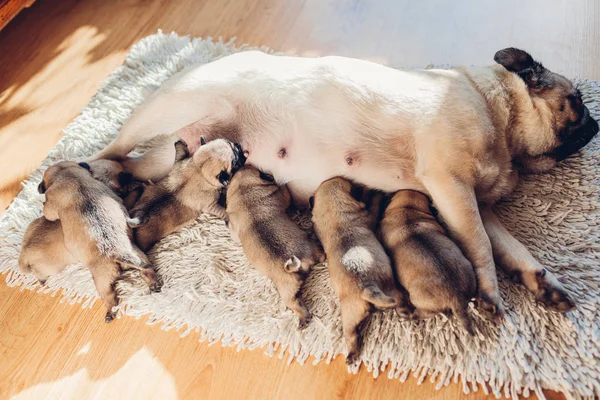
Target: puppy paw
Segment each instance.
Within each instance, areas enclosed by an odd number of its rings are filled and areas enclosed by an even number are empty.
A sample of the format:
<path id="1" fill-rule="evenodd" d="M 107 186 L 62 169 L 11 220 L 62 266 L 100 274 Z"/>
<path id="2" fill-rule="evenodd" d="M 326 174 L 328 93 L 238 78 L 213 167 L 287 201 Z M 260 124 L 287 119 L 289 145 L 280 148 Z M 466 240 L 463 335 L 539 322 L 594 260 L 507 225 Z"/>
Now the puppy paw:
<path id="1" fill-rule="evenodd" d="M 116 314 L 111 311 L 108 311 L 105 316 L 105 322 L 108 323 L 112 322 L 115 318 L 116 316 Z"/>
<path id="2" fill-rule="evenodd" d="M 414 307 L 407 306 L 403 305 L 401 305 L 397 307 L 396 306 L 395 310 L 397 314 L 400 318 L 407 319 L 413 319 L 414 313 Z"/>
<path id="3" fill-rule="evenodd" d="M 504 309 L 501 304 L 500 299 L 491 299 L 488 295 L 484 293 L 480 293 L 476 300 L 476 305 L 480 313 L 487 319 L 496 323 L 500 323 L 504 316 Z"/>
<path id="4" fill-rule="evenodd" d="M 160 293 L 162 289 L 162 284 L 159 282 L 154 282 L 149 285 L 150 292 L 155 293 Z"/>
<path id="5" fill-rule="evenodd" d="M 576 307 L 575 303 L 562 285 L 550 272 L 544 268 L 535 272 L 535 277 L 537 284 L 537 291 L 534 292 L 535 298 L 546 307 L 551 310 L 565 313 L 572 310 Z"/>
<path id="6" fill-rule="evenodd" d="M 312 315 L 309 313 L 308 313 L 302 317 L 299 318 L 298 327 L 299 330 L 303 330 L 308 326 L 312 319 Z"/>
<path id="7" fill-rule="evenodd" d="M 359 362 L 360 360 L 360 355 L 358 350 L 353 350 L 349 352 L 346 358 L 346 363 L 348 366 L 352 366 Z"/>
<path id="8" fill-rule="evenodd" d="M 45 287 L 47 283 L 47 280 L 38 280 L 38 281 L 40 285 L 40 286 Z"/>

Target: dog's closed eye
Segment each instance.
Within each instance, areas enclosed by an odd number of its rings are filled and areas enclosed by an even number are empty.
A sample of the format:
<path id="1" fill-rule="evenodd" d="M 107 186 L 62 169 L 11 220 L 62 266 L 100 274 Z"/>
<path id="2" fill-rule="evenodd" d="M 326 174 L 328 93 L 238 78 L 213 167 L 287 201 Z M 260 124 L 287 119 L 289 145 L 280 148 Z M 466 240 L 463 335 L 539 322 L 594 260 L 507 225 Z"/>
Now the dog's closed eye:
<path id="1" fill-rule="evenodd" d="M 274 182 L 275 180 L 273 176 L 269 174 L 265 173 L 261 171 L 259 171 L 259 175 L 261 179 L 270 182 Z"/>

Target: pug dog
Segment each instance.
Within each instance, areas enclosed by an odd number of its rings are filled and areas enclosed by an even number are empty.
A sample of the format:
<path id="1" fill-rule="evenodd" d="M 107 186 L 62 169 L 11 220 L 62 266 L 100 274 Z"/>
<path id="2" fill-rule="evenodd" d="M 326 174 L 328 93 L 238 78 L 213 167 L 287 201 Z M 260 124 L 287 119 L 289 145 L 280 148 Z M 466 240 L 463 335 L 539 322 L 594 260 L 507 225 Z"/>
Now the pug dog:
<path id="1" fill-rule="evenodd" d="M 175 164 L 169 175 L 156 184 L 148 186 L 130 213 L 134 223 L 136 241 L 142 250 L 147 251 L 157 242 L 169 234 L 192 222 L 203 212 L 211 214 L 223 219 L 228 217 L 221 200 L 234 172 L 245 164 L 245 157 L 240 145 L 223 139 L 218 139 L 207 143 L 203 138 L 201 147 L 191 157 L 185 141 L 176 141 L 175 146 Z"/>
<path id="2" fill-rule="evenodd" d="M 46 284 L 48 277 L 59 273 L 69 265 L 79 262 L 65 247 L 64 237 L 60 221 L 49 221 L 43 216 L 30 223 L 23 238 L 19 260 L 19 266 L 22 273 L 33 273 L 37 278 L 42 286 Z M 88 163 L 80 163 L 84 168 L 89 169 L 91 176 L 95 179 L 103 183 L 121 197 L 127 209 L 127 202 L 132 203 L 132 198 L 136 196 L 140 186 L 136 186 L 131 174 L 124 171 L 121 165 L 117 162 L 109 160 L 99 160 Z"/>
<path id="3" fill-rule="evenodd" d="M 412 316 L 421 319 L 430 317 L 441 312 L 447 313 L 451 311 L 465 328 L 469 334 L 474 335 L 473 324 L 468 312 L 468 304 L 476 295 L 476 280 L 473 268 L 458 247 L 447 235 L 444 229 L 436 219 L 431 211 L 429 199 L 419 191 L 403 190 L 394 194 L 386 208 L 380 226 L 380 235 L 383 245 L 391 256 L 399 283 L 408 291 L 410 302 L 416 309 Z"/>
<path id="4" fill-rule="evenodd" d="M 304 329 L 311 320 L 311 315 L 300 297 L 300 289 L 312 266 L 324 261 L 324 255 L 319 246 L 285 214 L 291 203 L 291 197 L 286 186 L 278 186 L 272 177 L 249 165 L 239 169 L 233 177 L 226 194 L 226 207 L 230 232 L 235 241 L 240 242 L 252 266 L 271 279 L 276 287 L 285 305 L 299 317 L 298 329 Z"/>
<path id="5" fill-rule="evenodd" d="M 405 293 L 396 287 L 392 268 L 389 257 L 375 235 L 376 217 L 366 208 L 364 204 L 353 197 L 353 184 L 342 177 L 336 177 L 322 183 L 312 199 L 312 219 L 315 231 L 325 250 L 330 277 L 335 291 L 340 301 L 343 334 L 348 348 L 348 353 L 346 361 L 349 366 L 358 360 L 362 343 L 361 330 L 367 319 L 374 309 L 382 310 L 395 308 L 400 316 L 408 317 L 412 314 Z"/>
<path id="6" fill-rule="evenodd" d="M 156 274 L 146 255 L 132 242 L 132 232 L 128 225 L 129 216 L 120 198 L 104 184 L 94 179 L 90 173 L 90 166 L 85 163 L 63 161 L 50 166 L 46 171 L 38 188 L 39 192 L 47 194 L 43 209 L 44 218 L 51 222 L 60 222 L 64 246 L 74 259 L 86 265 L 91 271 L 97 290 L 107 309 L 105 321 L 110 322 L 116 317 L 113 308 L 119 302 L 113 287 L 122 270 L 137 269 L 152 291 L 160 291 L 160 286 Z M 54 237 L 60 239 L 59 234 Z"/>
<path id="7" fill-rule="evenodd" d="M 181 138 L 195 145 L 203 134 L 211 138 L 225 138 L 239 143 L 249 152 L 248 163 L 271 173 L 278 184 L 287 184 L 296 203 L 304 206 L 322 182 L 334 176 L 343 176 L 357 183 L 387 192 L 409 189 L 420 191 L 430 197 L 454 240 L 474 267 L 478 283 L 479 307 L 493 321 L 501 321 L 504 306 L 500 298 L 493 254 L 503 254 L 496 262 L 526 287 L 549 309 L 566 312 L 575 306 L 571 296 L 553 274 L 540 265 L 531 255 L 498 221 L 490 206 L 513 191 L 521 174 L 547 171 L 586 145 L 599 132 L 598 124 L 591 115 L 578 88 L 566 78 L 549 70 L 522 49 L 506 48 L 494 54 L 495 66 L 446 69 L 400 70 L 362 60 L 340 57 L 309 58 L 276 56 L 257 52 L 240 52 L 210 63 L 188 68 L 173 76 L 135 111 L 113 142 L 95 157 L 122 160 L 126 169 L 139 178 L 154 178 L 166 175 L 172 166 L 173 143 Z M 157 137 L 156 146 L 146 157 L 132 158 L 127 155 L 135 146 Z M 480 212 L 480 203 L 487 209 Z"/>

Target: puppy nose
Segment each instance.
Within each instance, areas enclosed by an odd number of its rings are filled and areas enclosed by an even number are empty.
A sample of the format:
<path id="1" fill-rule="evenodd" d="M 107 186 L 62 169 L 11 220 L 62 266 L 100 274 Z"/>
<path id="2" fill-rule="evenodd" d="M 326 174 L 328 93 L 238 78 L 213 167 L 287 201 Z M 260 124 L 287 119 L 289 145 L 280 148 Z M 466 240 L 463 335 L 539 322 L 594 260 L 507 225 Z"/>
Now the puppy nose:
<path id="1" fill-rule="evenodd" d="M 236 170 L 237 169 L 238 169 L 245 165 L 246 159 L 246 157 L 240 144 L 238 143 L 234 143 L 234 151 L 236 158 L 234 162 Z"/>
<path id="2" fill-rule="evenodd" d="M 46 190 L 44 182 L 42 181 L 38 186 L 38 191 L 40 194 L 44 194 Z"/>

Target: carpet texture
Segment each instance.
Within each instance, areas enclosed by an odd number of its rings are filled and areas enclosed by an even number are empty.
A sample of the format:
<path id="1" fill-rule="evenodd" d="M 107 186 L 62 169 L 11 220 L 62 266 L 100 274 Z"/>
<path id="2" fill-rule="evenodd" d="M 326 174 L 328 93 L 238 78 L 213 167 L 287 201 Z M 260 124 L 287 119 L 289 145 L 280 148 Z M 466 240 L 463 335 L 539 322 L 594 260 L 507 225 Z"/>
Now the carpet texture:
<path id="1" fill-rule="evenodd" d="M 499 271 L 500 286 L 507 311 L 504 323 L 499 327 L 486 322 L 472 308 L 478 336 L 470 338 L 455 320 L 440 316 L 425 322 L 402 321 L 392 312 L 375 314 L 366 332 L 361 366 L 377 375 L 384 371 L 390 378 L 404 380 L 410 374 L 437 382 L 440 388 L 452 381 L 462 381 L 465 392 L 481 390 L 508 397 L 534 392 L 543 398 L 542 388 L 565 392 L 570 399 L 600 396 L 600 210 L 599 189 L 600 139 L 596 138 L 581 154 L 564 162 L 551 173 L 524 178 L 511 198 L 496 207 L 501 219 L 512 233 L 527 246 L 541 263 L 560 276 L 578 303 L 577 310 L 565 316 L 543 309 L 523 287 L 514 284 Z M 297 318 L 285 309 L 270 281 L 250 267 L 240 247 L 233 243 L 223 222 L 208 216 L 201 216 L 196 223 L 165 239 L 150 255 L 164 281 L 162 293 L 150 294 L 138 276 L 132 274 L 119 284 L 121 314 L 137 317 L 149 314 L 151 323 L 161 324 L 166 329 L 178 329 L 183 336 L 192 331 L 201 331 L 201 339 L 239 348 L 265 348 L 266 353 L 293 361 L 327 362 L 346 351 L 341 332 L 338 302 L 332 291 L 325 265 L 316 266 L 304 286 L 303 297 L 314 318 L 305 332 L 296 331 Z M 64 135 L 40 167 L 24 182 L 22 191 L 0 220 L 0 269 L 9 285 L 62 296 L 65 301 L 90 306 L 98 299 L 89 271 L 79 265 L 49 279 L 47 287 L 40 289 L 33 277 L 21 275 L 16 268 L 22 235 L 29 222 L 41 215 L 42 199 L 36 189 L 46 167 L 59 160 L 77 159 L 94 154 L 116 136 L 119 129 L 142 99 L 147 88 L 159 85 L 176 72 L 191 64 L 209 62 L 219 57 L 250 48 L 227 43 L 168 35 L 159 32 L 134 45 L 124 64 L 111 74 L 88 105 L 64 131 Z M 586 104 L 595 117 L 600 117 L 600 82 L 580 82 Z M 310 229 L 308 216 L 299 214 L 295 217 L 305 228 Z"/>

